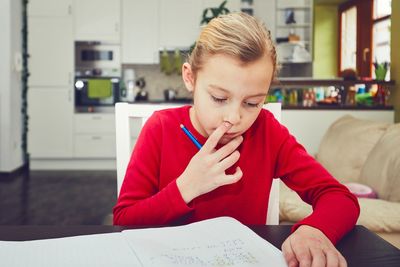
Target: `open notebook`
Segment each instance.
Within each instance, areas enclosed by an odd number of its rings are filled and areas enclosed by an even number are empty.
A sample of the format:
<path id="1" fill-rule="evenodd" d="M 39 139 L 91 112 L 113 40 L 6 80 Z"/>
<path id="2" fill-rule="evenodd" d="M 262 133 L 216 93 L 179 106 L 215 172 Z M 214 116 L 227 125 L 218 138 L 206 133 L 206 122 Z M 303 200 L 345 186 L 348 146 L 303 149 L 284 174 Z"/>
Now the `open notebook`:
<path id="1" fill-rule="evenodd" d="M 282 253 L 271 244 L 260 237 L 250 229 L 233 218 L 227 217 L 221 217 L 182 226 L 127 230 L 115 233 L 89 235 L 51 239 L 28 241 L 0 241 L 0 253 L 1 265 L 10 267 L 19 266 L 49 266 L 53 267 L 76 266 L 144 266 L 164 267 L 193 266 L 286 266 Z"/>

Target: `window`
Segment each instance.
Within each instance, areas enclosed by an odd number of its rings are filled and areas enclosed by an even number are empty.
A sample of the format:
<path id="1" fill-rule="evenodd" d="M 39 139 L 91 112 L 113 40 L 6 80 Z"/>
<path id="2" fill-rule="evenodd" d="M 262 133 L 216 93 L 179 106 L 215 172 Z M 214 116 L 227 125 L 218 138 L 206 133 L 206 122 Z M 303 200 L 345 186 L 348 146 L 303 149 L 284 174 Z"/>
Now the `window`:
<path id="1" fill-rule="evenodd" d="M 373 61 L 379 63 L 386 62 L 390 63 L 390 46 L 391 10 L 391 0 L 374 0 L 373 20 L 372 41 L 372 55 Z M 390 67 L 386 78 L 390 79 Z M 372 70 L 372 77 L 375 78 L 375 74 Z"/>
<path id="2" fill-rule="evenodd" d="M 357 41 L 356 43 L 357 37 L 357 8 L 354 6 L 342 12 L 341 19 L 341 61 L 340 59 L 341 64 L 340 69 L 342 70 L 350 68 L 356 69 L 356 63 Z"/>
<path id="3" fill-rule="evenodd" d="M 339 74 L 345 69 L 350 68 L 355 69 L 360 77 L 370 77 L 375 78 L 373 62 L 377 61 L 379 63 L 390 62 L 390 50 L 391 4 L 392 0 L 349 0 L 339 6 L 339 31 Z M 390 77 L 390 72 L 387 77 Z"/>
<path id="4" fill-rule="evenodd" d="M 374 19 L 384 18 L 384 17 L 392 15 L 391 14 L 391 0 L 374 0 L 374 10 L 373 15 L 374 13 Z"/>

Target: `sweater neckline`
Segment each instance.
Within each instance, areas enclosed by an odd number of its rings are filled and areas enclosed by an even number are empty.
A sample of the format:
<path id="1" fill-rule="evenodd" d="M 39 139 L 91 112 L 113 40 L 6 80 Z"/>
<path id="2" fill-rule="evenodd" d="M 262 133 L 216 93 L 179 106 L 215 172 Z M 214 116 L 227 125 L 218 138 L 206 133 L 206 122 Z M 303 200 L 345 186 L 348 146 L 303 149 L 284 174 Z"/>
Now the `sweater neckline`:
<path id="1" fill-rule="evenodd" d="M 207 139 L 207 138 L 200 134 L 195 128 L 191 120 L 190 115 L 190 110 L 192 107 L 193 106 L 189 105 L 185 107 L 184 121 L 184 125 L 194 136 L 203 146 Z"/>

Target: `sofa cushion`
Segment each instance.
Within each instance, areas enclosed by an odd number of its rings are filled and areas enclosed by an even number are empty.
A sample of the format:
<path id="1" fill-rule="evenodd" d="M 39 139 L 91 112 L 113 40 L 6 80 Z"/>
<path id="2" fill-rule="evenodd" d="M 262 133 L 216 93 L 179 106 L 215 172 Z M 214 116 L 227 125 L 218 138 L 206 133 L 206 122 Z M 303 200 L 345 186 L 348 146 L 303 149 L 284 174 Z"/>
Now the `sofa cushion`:
<path id="1" fill-rule="evenodd" d="M 400 124 L 398 123 L 390 126 L 371 151 L 367 158 L 360 175 L 360 181 L 374 189 L 377 193 L 379 198 L 390 201 L 400 202 Z"/>
<path id="2" fill-rule="evenodd" d="M 360 206 L 360 215 L 357 223 L 366 227 L 370 230 L 376 232 L 400 232 L 400 203 L 396 202 L 391 202 L 379 199 L 359 198 L 358 199 Z M 280 221 L 293 222 L 297 222 L 308 216 L 312 211 L 312 207 L 308 204 L 302 201 L 300 197 L 292 190 L 282 183 L 280 185 L 280 201 L 279 205 L 280 211 Z"/>
<path id="3" fill-rule="evenodd" d="M 377 122 L 355 118 L 350 115 L 345 115 L 334 122 L 328 129 L 321 141 L 316 158 L 333 176 L 341 182 L 357 182 L 360 175 L 361 169 L 365 162 L 369 153 L 381 137 L 390 124 L 387 123 Z"/>

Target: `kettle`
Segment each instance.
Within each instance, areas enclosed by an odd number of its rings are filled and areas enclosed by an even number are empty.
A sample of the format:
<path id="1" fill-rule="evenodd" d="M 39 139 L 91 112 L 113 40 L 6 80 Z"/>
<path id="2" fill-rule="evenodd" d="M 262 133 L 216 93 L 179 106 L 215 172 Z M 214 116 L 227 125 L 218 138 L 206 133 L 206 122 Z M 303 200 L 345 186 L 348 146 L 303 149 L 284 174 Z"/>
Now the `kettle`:
<path id="1" fill-rule="evenodd" d="M 137 91 L 138 90 L 135 85 L 135 71 L 132 69 L 125 69 L 124 72 L 123 78 L 124 82 L 122 83 L 121 90 L 121 101 L 132 102 L 134 102 Z"/>

